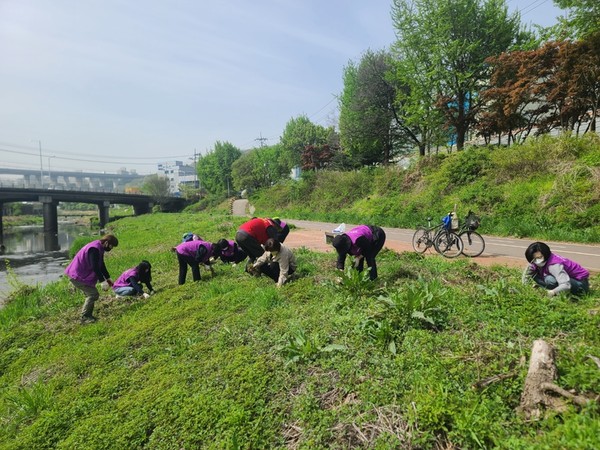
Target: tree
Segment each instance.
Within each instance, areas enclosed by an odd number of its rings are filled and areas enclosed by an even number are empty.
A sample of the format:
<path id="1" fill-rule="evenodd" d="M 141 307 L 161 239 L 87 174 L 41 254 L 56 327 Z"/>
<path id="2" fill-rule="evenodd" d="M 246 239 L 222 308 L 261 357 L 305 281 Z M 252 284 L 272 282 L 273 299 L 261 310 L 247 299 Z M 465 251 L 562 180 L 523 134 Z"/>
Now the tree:
<path id="1" fill-rule="evenodd" d="M 553 89 L 548 94 L 548 102 L 561 104 L 554 119 L 554 125 L 579 132 L 582 125 L 587 124 L 585 131 L 595 131 L 595 125 L 600 105 L 600 31 L 586 35 L 583 39 L 576 41 L 565 41 L 559 46 L 557 58 L 558 66 L 553 74 L 554 82 Z"/>
<path id="2" fill-rule="evenodd" d="M 555 5 L 563 9 L 569 9 L 566 19 L 561 19 L 558 25 L 554 27 L 555 31 L 559 37 L 563 37 L 583 38 L 600 31 L 600 2 L 597 0 L 554 0 Z M 567 30 L 566 37 L 564 30 Z"/>
<path id="3" fill-rule="evenodd" d="M 162 206 L 170 196 L 170 190 L 169 192 L 170 183 L 168 178 L 157 174 L 153 174 L 144 178 L 142 186 L 142 191 L 153 198 L 157 204 Z"/>
<path id="4" fill-rule="evenodd" d="M 512 142 L 523 142 L 534 129 L 539 128 L 543 118 L 548 116 L 550 112 L 550 106 L 547 101 L 548 89 L 548 84 L 556 67 L 557 48 L 556 44 L 548 44 L 536 50 L 508 52 L 486 59 L 492 70 L 489 87 L 481 92 L 481 97 L 487 106 L 482 112 L 478 128 L 483 136 L 490 136 L 497 133 L 499 141 L 502 134 L 506 134 L 508 138 L 508 145 Z"/>
<path id="5" fill-rule="evenodd" d="M 449 135 L 454 135 L 457 148 L 462 150 L 469 129 L 475 122 L 478 111 L 481 106 L 481 100 L 478 94 L 488 77 L 486 58 L 503 52 L 530 36 L 521 30 L 518 12 L 510 16 L 504 0 L 394 0 L 392 12 L 398 39 L 394 47 L 407 65 L 413 68 L 412 73 L 425 73 L 436 93 L 435 105 L 444 115 Z"/>
<path id="6" fill-rule="evenodd" d="M 548 42 L 539 49 L 528 51 L 508 52 L 487 60 L 493 70 L 490 80 L 490 87 L 482 93 L 482 98 L 487 102 L 488 108 L 478 126 L 482 135 L 507 133 L 510 141 L 523 141 L 534 129 L 537 134 L 544 133 L 556 128 L 580 132 L 582 126 L 587 125 L 584 131 L 595 131 L 595 124 L 600 104 L 600 33 L 595 33 L 579 41 L 566 40 L 557 42 Z"/>
<path id="7" fill-rule="evenodd" d="M 199 158 L 196 168 L 202 189 L 204 189 L 208 192 L 215 195 L 220 195 L 226 193 L 230 189 L 232 181 L 232 165 L 242 154 L 241 150 L 234 146 L 230 143 L 217 141 L 213 149 L 203 156 Z"/>
<path id="8" fill-rule="evenodd" d="M 268 186 L 277 181 L 288 176 L 289 172 L 287 166 L 280 164 L 282 157 L 282 150 L 281 145 L 260 147 L 246 152 L 232 164 L 232 173 L 233 187 L 238 190 L 249 189 L 255 189 Z"/>
<path id="9" fill-rule="evenodd" d="M 340 99 L 340 127 L 341 141 L 344 151 L 348 153 L 356 165 L 369 165 L 377 163 L 388 164 L 399 152 L 404 141 L 404 132 L 402 120 L 402 112 L 396 109 L 396 96 L 397 88 L 391 75 L 392 67 L 391 55 L 384 51 L 374 52 L 369 50 L 362 57 L 357 67 L 352 61 L 344 68 L 344 89 Z"/>
<path id="10" fill-rule="evenodd" d="M 330 133 L 330 129 L 312 123 L 304 114 L 298 117 L 289 120 L 280 139 L 281 151 L 281 156 L 278 164 L 284 168 L 286 173 L 290 172 L 292 168 L 301 166 L 301 156 L 306 146 L 311 145 L 315 146 L 327 144 Z"/>

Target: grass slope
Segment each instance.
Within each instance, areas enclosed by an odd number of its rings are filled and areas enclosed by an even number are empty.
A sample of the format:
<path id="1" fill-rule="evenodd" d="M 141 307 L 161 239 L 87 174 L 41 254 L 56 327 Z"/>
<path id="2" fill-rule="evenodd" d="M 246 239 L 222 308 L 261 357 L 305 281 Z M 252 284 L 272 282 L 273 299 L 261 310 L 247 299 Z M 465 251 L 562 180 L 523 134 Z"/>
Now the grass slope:
<path id="1" fill-rule="evenodd" d="M 384 250 L 378 258 L 380 277 L 374 284 L 352 270 L 343 275 L 334 269 L 333 256 L 301 249 L 296 252 L 300 267 L 298 279 L 278 290 L 269 279 L 250 277 L 240 268 L 218 264 L 215 277 L 203 273 L 203 281 L 177 286 L 177 263 L 169 248 L 179 242 L 182 232 L 192 230 L 209 240 L 232 235 L 242 220 L 219 214 L 155 214 L 118 220 L 113 226 L 121 244 L 106 257 L 112 277 L 143 259 L 152 261 L 156 295 L 147 300 L 118 300 L 104 294 L 95 309 L 101 321 L 82 327 L 77 321 L 83 298 L 65 279 L 42 288 L 21 286 L 0 315 L 0 449 L 229 448 L 597 448 L 600 444 L 600 414 L 597 406 L 571 407 L 530 423 L 516 415 L 532 342 L 543 337 L 557 348 L 558 385 L 590 397 L 600 393 L 600 370 L 588 355 L 600 357 L 599 276 L 592 278 L 593 294 L 574 302 L 567 297 L 549 298 L 538 290 L 520 285 L 520 272 L 501 267 L 483 268 L 465 259 L 454 261 Z M 505 379 L 478 390 L 474 383 L 498 374 L 511 374 Z"/>
<path id="2" fill-rule="evenodd" d="M 270 215 L 301 219 L 311 219 L 342 223 L 371 223 L 383 226 L 413 228 L 426 223 L 426 217 L 440 218 L 457 206 L 457 211 L 462 219 L 470 208 L 482 216 L 483 233 L 501 236 L 531 237 L 536 239 L 596 243 L 600 242 L 600 136 L 586 133 L 583 137 L 559 136 L 527 140 L 527 144 L 505 148 L 492 147 L 468 149 L 450 154 L 433 155 L 419 160 L 406 170 L 396 166 L 385 168 L 368 168 L 353 172 L 324 171 L 316 173 L 304 173 L 302 181 L 287 181 L 255 194 L 251 202 L 260 210 Z"/>

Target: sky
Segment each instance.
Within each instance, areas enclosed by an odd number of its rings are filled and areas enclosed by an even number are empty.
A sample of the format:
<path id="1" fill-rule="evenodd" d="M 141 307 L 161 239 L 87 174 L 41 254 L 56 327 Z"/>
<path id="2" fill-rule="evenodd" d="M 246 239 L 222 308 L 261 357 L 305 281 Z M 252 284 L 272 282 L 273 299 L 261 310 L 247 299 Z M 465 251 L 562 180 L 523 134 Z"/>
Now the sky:
<path id="1" fill-rule="evenodd" d="M 388 48 L 396 39 L 391 16 L 391 0 L 64 0 L 0 0 L 0 168 L 113 172 L 124 169 L 142 174 L 156 173 L 158 163 L 176 160 L 192 164 L 195 154 L 205 154 L 218 142 L 229 142 L 242 150 L 277 143 L 290 119 L 305 115 L 314 123 L 328 127 L 337 124 L 338 98 L 343 89 L 343 70 L 349 61 L 358 62 L 365 51 Z M 520 11 L 523 24 L 550 26 L 562 12 L 549 0 L 506 0 L 510 11 Z"/>

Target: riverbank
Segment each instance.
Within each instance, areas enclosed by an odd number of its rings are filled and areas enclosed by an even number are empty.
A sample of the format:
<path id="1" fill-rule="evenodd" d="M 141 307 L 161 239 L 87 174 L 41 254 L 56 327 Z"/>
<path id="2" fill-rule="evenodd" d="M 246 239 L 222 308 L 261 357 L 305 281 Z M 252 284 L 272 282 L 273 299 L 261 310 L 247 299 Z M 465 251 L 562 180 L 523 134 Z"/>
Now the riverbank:
<path id="1" fill-rule="evenodd" d="M 115 277 L 144 258 L 151 262 L 155 294 L 146 300 L 138 298 L 116 299 L 113 293 L 103 291 L 94 311 L 99 321 L 82 327 L 78 320 L 84 297 L 64 279 L 18 297 L 0 312 L 0 382 L 2 389 L 0 441 L 7 448 L 99 448 L 108 443 L 117 448 L 357 448 L 490 448 L 510 446 L 516 448 L 597 448 L 598 408 L 571 405 L 557 415 L 548 409 L 536 423 L 523 420 L 515 410 L 520 402 L 533 342 L 541 338 L 554 345 L 560 370 L 556 384 L 565 390 L 592 399 L 600 392 L 596 367 L 587 355 L 600 356 L 598 328 L 598 275 L 591 278 L 592 293 L 574 302 L 566 295 L 550 298 L 542 291 L 520 283 L 520 270 L 502 266 L 485 267 L 465 258 L 424 257 L 412 251 L 383 250 L 377 257 L 378 278 L 373 284 L 351 271 L 343 273 L 335 269 L 335 254 L 298 247 L 293 250 L 299 265 L 292 282 L 279 288 L 267 277 L 253 277 L 244 272 L 244 265 L 216 264 L 214 274 L 201 268 L 202 281 L 178 284 L 178 262 L 171 249 L 186 231 L 196 232 L 211 242 L 233 235 L 244 219 L 225 215 L 159 213 L 120 220 L 111 225 L 121 244 L 106 256 L 108 271 Z"/>

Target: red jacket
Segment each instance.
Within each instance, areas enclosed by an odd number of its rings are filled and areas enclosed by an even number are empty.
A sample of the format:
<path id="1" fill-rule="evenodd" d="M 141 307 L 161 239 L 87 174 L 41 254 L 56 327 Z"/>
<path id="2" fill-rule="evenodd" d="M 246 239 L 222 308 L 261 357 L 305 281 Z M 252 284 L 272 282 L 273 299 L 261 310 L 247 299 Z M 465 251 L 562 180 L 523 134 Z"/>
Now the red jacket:
<path id="1" fill-rule="evenodd" d="M 273 226 L 268 219 L 259 218 L 255 218 L 241 225 L 239 229 L 244 231 L 257 240 L 261 245 L 266 243 L 270 236 L 268 235 L 267 228 Z"/>

